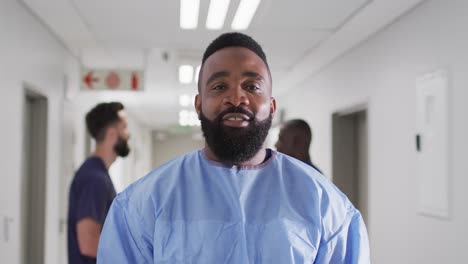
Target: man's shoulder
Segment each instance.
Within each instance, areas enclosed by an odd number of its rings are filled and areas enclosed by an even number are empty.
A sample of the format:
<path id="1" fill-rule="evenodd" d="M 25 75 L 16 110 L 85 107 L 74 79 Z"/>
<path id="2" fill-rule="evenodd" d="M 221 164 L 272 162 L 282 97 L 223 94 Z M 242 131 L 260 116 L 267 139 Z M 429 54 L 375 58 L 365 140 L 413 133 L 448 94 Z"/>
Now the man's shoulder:
<path id="1" fill-rule="evenodd" d="M 75 174 L 77 175 L 81 175 L 98 174 L 103 174 L 101 173 L 107 174 L 107 170 L 102 160 L 96 157 L 88 157 L 80 166 L 76 172 Z"/>
<path id="2" fill-rule="evenodd" d="M 91 184 L 106 184 L 107 179 L 106 175 L 108 175 L 107 171 L 99 166 L 96 161 L 91 158 L 86 159 L 75 173 L 72 184 L 72 186 L 81 186 Z"/>
<path id="3" fill-rule="evenodd" d="M 297 159 L 282 153 L 278 152 L 276 152 L 277 161 L 281 167 L 285 170 L 292 172 L 290 173 L 294 172 L 297 174 L 303 174 L 313 178 L 318 178 L 322 177 L 325 178 L 319 171 L 307 164 Z"/>
<path id="4" fill-rule="evenodd" d="M 345 195 L 336 187 L 332 181 L 315 169 L 307 164 L 301 161 L 287 155 L 281 153 L 277 153 L 277 157 L 279 165 L 282 169 L 283 177 L 285 180 L 293 182 L 299 188 L 305 188 L 319 195 L 318 199 L 327 203 L 327 206 L 331 206 L 339 208 L 353 208 L 353 206 Z"/>
<path id="5" fill-rule="evenodd" d="M 177 182 L 178 178 L 184 175 L 189 170 L 191 170 L 192 166 L 199 161 L 199 151 L 194 151 L 175 158 L 157 167 L 144 176 L 139 179 L 126 188 L 125 190 L 118 195 L 118 199 L 125 200 L 141 200 L 147 199 L 151 196 L 159 196 L 163 195 Z"/>
<path id="6" fill-rule="evenodd" d="M 313 208 L 311 202 L 315 204 L 316 208 L 320 208 L 319 213 L 322 219 L 336 219 L 333 223 L 323 226 L 324 236 L 327 237 L 334 233 L 341 224 L 359 213 L 344 193 L 329 179 L 307 164 L 301 161 L 286 155 L 278 153 L 277 158 L 283 175 L 282 177 L 292 191 L 289 193 L 301 193 L 301 196 L 291 196 L 296 204 L 302 204 L 301 208 Z"/>

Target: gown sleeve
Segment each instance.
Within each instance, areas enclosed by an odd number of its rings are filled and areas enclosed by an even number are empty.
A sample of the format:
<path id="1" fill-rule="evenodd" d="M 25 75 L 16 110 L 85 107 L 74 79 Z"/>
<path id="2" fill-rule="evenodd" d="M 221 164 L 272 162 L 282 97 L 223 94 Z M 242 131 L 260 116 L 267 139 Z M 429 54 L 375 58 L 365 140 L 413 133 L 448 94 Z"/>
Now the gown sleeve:
<path id="1" fill-rule="evenodd" d="M 97 263 L 153 263 L 153 253 L 151 240 L 144 230 L 145 226 L 136 212 L 132 211 L 128 208 L 128 204 L 126 200 L 115 198 L 106 218 L 99 242 L 98 249 Z"/>
<path id="2" fill-rule="evenodd" d="M 348 264 L 365 264 L 370 263 L 370 256 L 369 245 L 366 228 L 361 215 L 356 209 L 349 211 L 345 220 L 335 233 L 330 236 L 327 241 L 321 241 L 315 263 L 320 264 L 332 263 L 337 264 L 345 263 Z"/>

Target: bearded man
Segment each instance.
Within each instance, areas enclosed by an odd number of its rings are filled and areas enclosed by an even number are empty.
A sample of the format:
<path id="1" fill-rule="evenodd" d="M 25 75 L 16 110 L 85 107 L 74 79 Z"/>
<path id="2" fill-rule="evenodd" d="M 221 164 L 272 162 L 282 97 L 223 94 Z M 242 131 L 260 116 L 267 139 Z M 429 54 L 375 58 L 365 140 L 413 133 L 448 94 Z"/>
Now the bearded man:
<path id="1" fill-rule="evenodd" d="M 177 158 L 157 168 L 119 194 L 114 201 L 105 223 L 98 251 L 98 261 L 102 263 L 268 263 L 294 264 L 303 263 L 369 263 L 369 254 L 367 234 L 361 215 L 338 189 L 316 170 L 298 160 L 267 148 L 263 145 L 276 110 L 276 102 L 272 95 L 272 80 L 266 57 L 260 45 L 249 36 L 239 33 L 226 33 L 214 40 L 207 48 L 203 56 L 195 105 L 200 120 L 206 143 L 204 148 Z"/>
<path id="2" fill-rule="evenodd" d="M 105 218 L 115 196 L 116 192 L 108 172 L 109 168 L 118 156 L 125 157 L 129 154 L 130 150 L 128 145 L 129 133 L 127 127 L 127 120 L 123 105 L 118 102 L 111 102 L 109 103 L 101 103 L 94 107 L 86 116 L 86 124 L 89 132 L 96 142 L 96 147 L 93 153 L 84 162 L 77 171 L 71 185 L 69 195 L 68 226 L 68 256 L 70 264 L 96 263 L 98 243 Z"/>

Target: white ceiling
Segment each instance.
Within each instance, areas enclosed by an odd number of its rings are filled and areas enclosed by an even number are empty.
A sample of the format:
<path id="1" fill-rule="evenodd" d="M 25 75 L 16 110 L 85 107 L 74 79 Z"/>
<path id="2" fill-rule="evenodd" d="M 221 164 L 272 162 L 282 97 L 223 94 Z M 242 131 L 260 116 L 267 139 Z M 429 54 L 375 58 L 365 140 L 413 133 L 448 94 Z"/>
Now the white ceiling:
<path id="1" fill-rule="evenodd" d="M 178 103 L 178 96 L 183 93 L 196 94 L 196 85 L 179 85 L 177 77 L 178 65 L 182 63 L 198 65 L 205 47 L 217 36 L 223 32 L 231 31 L 229 27 L 239 0 L 232 0 L 223 30 L 215 31 L 207 30 L 204 26 L 210 0 L 200 0 L 200 17 L 197 30 L 180 30 L 179 25 L 179 0 L 22 0 L 27 7 L 39 17 L 64 44 L 73 55 L 80 60 L 82 67 L 95 68 L 126 68 L 141 69 L 145 71 L 145 87 L 143 92 L 72 92 L 69 99 L 88 108 L 100 100 L 121 100 L 133 115 L 145 125 L 158 130 L 174 129 L 178 121 L 178 113 L 181 108 Z M 277 98 L 294 87 L 373 34 L 424 0 L 263 0 L 249 28 L 245 32 L 255 38 L 265 48 L 274 80 L 274 94 Z M 281 107 L 280 99 L 277 106 Z"/>

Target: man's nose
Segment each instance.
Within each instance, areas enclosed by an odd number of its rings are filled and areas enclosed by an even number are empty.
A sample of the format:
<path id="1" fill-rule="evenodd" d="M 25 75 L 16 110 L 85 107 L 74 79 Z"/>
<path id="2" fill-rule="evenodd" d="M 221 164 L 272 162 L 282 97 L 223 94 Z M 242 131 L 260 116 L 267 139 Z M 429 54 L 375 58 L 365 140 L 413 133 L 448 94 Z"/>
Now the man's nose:
<path id="1" fill-rule="evenodd" d="M 231 90 L 226 96 L 224 99 L 224 103 L 234 105 L 232 106 L 249 105 L 249 103 L 250 103 L 247 95 L 245 90 L 240 87 L 232 89 Z"/>

